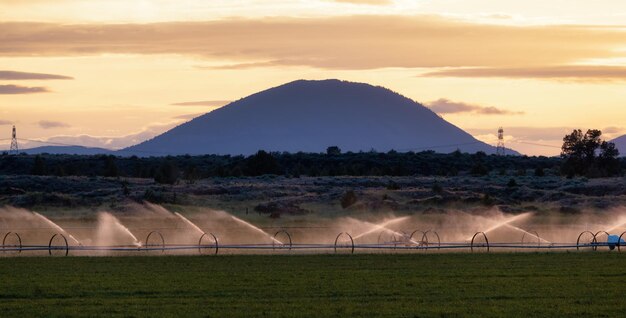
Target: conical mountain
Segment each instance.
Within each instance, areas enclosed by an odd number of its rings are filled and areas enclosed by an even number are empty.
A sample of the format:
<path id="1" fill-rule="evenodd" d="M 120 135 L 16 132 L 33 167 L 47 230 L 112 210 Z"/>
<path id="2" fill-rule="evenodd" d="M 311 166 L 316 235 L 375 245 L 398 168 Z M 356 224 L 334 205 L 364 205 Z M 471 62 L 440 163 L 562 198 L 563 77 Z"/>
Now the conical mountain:
<path id="1" fill-rule="evenodd" d="M 424 106 L 391 90 L 366 84 L 334 80 L 298 80 L 251 95 L 180 125 L 152 139 L 123 150 L 123 154 L 133 153 L 138 155 L 181 154 L 252 154 L 259 150 L 287 152 L 324 152 L 328 146 L 338 146 L 341 150 L 354 152 L 374 150 L 384 152 L 391 150 L 402 151 L 413 151 L 434 150 L 438 152 L 451 152 L 459 149 L 464 152 L 483 151 L 487 153 L 495 153 L 494 147 L 479 141 L 461 129 L 449 123 Z"/>

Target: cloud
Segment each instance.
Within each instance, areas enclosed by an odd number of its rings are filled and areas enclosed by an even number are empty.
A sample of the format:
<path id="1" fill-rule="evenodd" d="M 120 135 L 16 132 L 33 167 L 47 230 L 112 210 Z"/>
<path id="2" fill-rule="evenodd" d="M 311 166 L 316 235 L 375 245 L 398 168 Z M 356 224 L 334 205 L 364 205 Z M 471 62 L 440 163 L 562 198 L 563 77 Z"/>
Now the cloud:
<path id="1" fill-rule="evenodd" d="M 393 1 L 391 0 L 333 0 L 334 2 L 345 3 L 357 4 L 374 5 L 388 5 L 393 3 Z"/>
<path id="2" fill-rule="evenodd" d="M 71 77 L 51 74 L 37 73 L 22 72 L 12 71 L 0 70 L 0 80 L 54 80 L 59 79 L 63 80 L 74 79 Z"/>
<path id="3" fill-rule="evenodd" d="M 466 103 L 460 102 L 454 102 L 444 98 L 441 98 L 437 100 L 430 102 L 426 104 L 430 109 L 436 113 L 441 114 L 466 113 L 473 113 L 489 115 L 519 115 L 524 113 L 522 112 L 515 112 L 504 110 L 491 106 L 486 107 L 473 104 Z"/>
<path id="4" fill-rule="evenodd" d="M 66 123 L 56 121 L 42 120 L 37 123 L 39 126 L 40 127 L 44 129 L 61 128 L 65 128 L 70 127 L 70 125 Z"/>
<path id="5" fill-rule="evenodd" d="M 603 129 L 602 130 L 603 133 L 610 134 L 621 133 L 626 132 L 626 129 L 622 127 L 619 127 L 611 126 Z"/>
<path id="6" fill-rule="evenodd" d="M 235 19 L 203 22 L 179 22 L 136 24 L 67 24 L 12 22 L 0 23 L 0 56 L 77 56 L 107 53 L 134 54 L 181 54 L 199 57 L 231 60 L 234 64 L 226 67 L 234 68 L 260 66 L 298 65 L 329 69 L 370 69 L 392 67 L 416 68 L 431 67 L 478 67 L 501 68 L 572 64 L 581 60 L 623 57 L 625 53 L 619 50 L 626 45 L 626 32 L 619 28 L 583 26 L 512 26 L 474 23 L 433 16 L 342 16 L 334 17 Z"/>
<path id="7" fill-rule="evenodd" d="M 15 85 L 0 85 L 0 94 L 27 94 L 36 93 L 49 92 L 48 88 L 42 87 L 30 87 Z"/>
<path id="8" fill-rule="evenodd" d="M 532 78 L 562 80 L 585 81 L 626 81 L 626 66 L 577 65 L 564 65 L 561 66 L 527 67 L 506 68 L 457 68 L 440 70 L 427 73 L 420 75 L 426 77 L 487 77 L 510 78 Z"/>
<path id="9" fill-rule="evenodd" d="M 302 61 L 299 62 L 291 60 L 275 60 L 271 61 L 254 62 L 242 63 L 238 63 L 221 65 L 211 66 L 201 66 L 197 68 L 204 69 L 230 70 L 244 69 L 266 67 L 270 67 L 288 65 L 298 65 L 307 64 Z"/>
<path id="10" fill-rule="evenodd" d="M 510 14 L 498 13 L 494 13 L 485 15 L 483 15 L 487 18 L 496 19 L 502 19 L 506 20 L 513 19 L 513 16 L 509 15 Z"/>
<path id="11" fill-rule="evenodd" d="M 156 123 L 143 128 L 138 132 L 122 136 L 102 136 L 80 135 L 75 136 L 63 135 L 55 136 L 47 139 L 46 141 L 71 145 L 79 145 L 87 147 L 95 147 L 109 149 L 119 149 L 134 145 L 152 138 L 176 126 L 179 121 L 175 122 L 169 123 Z"/>
<path id="12" fill-rule="evenodd" d="M 201 106 L 216 107 L 220 107 L 230 103 L 232 101 L 224 100 L 209 100 L 205 101 L 201 101 L 183 102 L 173 103 L 170 105 L 179 106 Z"/>
<path id="13" fill-rule="evenodd" d="M 0 126 L 5 125 L 12 125 L 13 123 L 12 121 L 4 120 L 0 120 Z"/>
<path id="14" fill-rule="evenodd" d="M 173 117 L 175 119 L 190 120 L 202 115 L 206 114 L 204 113 L 195 113 L 193 114 L 189 114 L 181 115 Z"/>
<path id="15" fill-rule="evenodd" d="M 602 129 L 601 128 L 603 139 L 609 140 L 614 139 L 623 135 L 626 134 L 626 128 L 622 127 L 621 127 L 609 126 L 611 127 L 606 127 Z"/>
<path id="16" fill-rule="evenodd" d="M 96 136 L 84 134 L 80 135 L 59 135 L 46 138 L 41 138 L 42 142 L 30 142 L 26 141 L 22 142 L 25 148 L 40 146 L 48 142 L 55 144 L 74 145 L 88 147 L 94 147 L 115 150 L 125 148 L 142 142 L 152 138 L 165 132 L 180 124 L 182 120 L 186 120 L 185 116 L 192 116 L 193 114 L 188 115 L 183 115 L 170 122 L 164 123 L 154 123 L 142 128 L 136 132 L 121 136 Z M 62 123 L 52 122 L 53 123 L 67 125 Z M 162 154 L 156 151 L 155 154 Z"/>

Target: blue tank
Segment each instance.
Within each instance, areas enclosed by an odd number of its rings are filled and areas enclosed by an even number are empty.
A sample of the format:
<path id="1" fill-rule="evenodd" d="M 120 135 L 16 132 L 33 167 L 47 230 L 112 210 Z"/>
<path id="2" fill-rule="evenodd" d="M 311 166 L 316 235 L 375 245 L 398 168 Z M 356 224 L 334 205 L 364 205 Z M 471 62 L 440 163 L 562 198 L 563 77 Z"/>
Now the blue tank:
<path id="1" fill-rule="evenodd" d="M 615 248 L 618 244 L 618 241 L 620 246 L 626 246 L 626 241 L 625 243 L 624 239 L 620 239 L 618 235 L 609 235 L 607 239 L 607 243 L 609 247 L 610 250 L 614 250 Z"/>

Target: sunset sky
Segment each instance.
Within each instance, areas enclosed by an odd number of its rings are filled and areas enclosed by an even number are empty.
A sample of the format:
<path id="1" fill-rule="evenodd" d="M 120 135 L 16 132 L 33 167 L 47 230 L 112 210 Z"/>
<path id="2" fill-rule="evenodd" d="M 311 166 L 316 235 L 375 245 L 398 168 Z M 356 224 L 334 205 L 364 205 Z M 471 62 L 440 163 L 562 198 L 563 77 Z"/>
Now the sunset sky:
<path id="1" fill-rule="evenodd" d="M 487 143 L 495 143 L 498 126 L 504 126 L 507 146 L 527 154 L 557 155 L 563 135 L 575 128 L 598 128 L 610 139 L 626 133 L 626 0 L 517 0 L 293 0 L 289 1 L 197 0 L 0 0 L 0 132 L 0 139 L 10 138 L 11 125 L 15 124 L 21 138 L 119 149 L 145 140 L 191 118 L 258 91 L 299 79 L 344 79 L 387 87 L 432 108 L 447 120 Z M 1 140 L 0 148 L 8 148 L 8 140 Z M 41 145 L 23 142 L 22 148 Z"/>

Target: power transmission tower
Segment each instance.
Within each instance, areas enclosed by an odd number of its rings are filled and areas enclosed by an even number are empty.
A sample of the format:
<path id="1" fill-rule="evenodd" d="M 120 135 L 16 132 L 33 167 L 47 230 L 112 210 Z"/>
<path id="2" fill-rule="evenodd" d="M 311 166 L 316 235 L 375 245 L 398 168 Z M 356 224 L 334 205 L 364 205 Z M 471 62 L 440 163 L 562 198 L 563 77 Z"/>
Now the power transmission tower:
<path id="1" fill-rule="evenodd" d="M 19 151 L 16 135 L 16 130 L 15 126 L 13 126 L 12 131 L 12 139 L 10 147 L 9 154 L 12 154 L 17 155 Z"/>
<path id="2" fill-rule="evenodd" d="M 505 150 L 503 134 L 503 129 L 501 126 L 498 130 L 498 140 L 496 152 L 497 155 L 501 156 L 505 155 Z"/>

